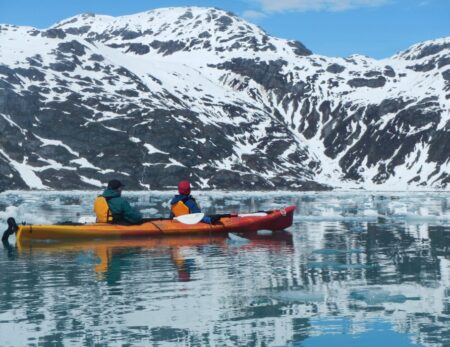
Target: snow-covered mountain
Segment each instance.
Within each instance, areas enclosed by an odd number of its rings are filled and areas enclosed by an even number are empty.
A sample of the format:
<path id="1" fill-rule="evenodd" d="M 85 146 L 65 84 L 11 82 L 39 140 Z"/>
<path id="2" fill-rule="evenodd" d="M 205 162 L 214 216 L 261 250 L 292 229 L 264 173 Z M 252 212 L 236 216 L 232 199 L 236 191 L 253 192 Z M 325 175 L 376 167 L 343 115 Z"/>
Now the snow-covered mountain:
<path id="1" fill-rule="evenodd" d="M 192 7 L 161 9 L 129 16 L 115 17 L 84 14 L 61 22 L 46 30 L 8 25 L 0 25 L 0 187 L 73 189 L 97 187 L 114 176 L 123 179 L 131 189 L 174 187 L 180 178 L 189 178 L 200 188 L 311 190 L 338 187 L 363 187 L 372 189 L 445 188 L 450 184 L 450 38 L 424 42 L 388 59 L 377 60 L 357 55 L 346 58 L 331 58 L 313 54 L 299 42 L 272 37 L 256 26 L 222 10 Z"/>

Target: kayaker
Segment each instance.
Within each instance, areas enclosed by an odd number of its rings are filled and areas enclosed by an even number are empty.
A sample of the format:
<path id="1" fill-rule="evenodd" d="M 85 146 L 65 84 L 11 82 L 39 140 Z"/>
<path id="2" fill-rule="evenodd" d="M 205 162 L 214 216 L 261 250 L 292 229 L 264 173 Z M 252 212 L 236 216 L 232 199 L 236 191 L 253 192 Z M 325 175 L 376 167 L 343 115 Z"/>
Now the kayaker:
<path id="1" fill-rule="evenodd" d="M 106 189 L 101 195 L 97 197 L 94 203 L 94 210 L 96 214 L 98 223 L 130 224 L 139 224 L 143 222 L 143 219 L 141 213 L 130 205 L 128 201 L 121 197 L 121 195 L 124 185 L 118 179 L 110 180 Z"/>
<path id="2" fill-rule="evenodd" d="M 178 186 L 178 190 L 179 194 L 174 196 L 170 203 L 171 205 L 171 209 L 170 218 L 172 218 L 187 214 L 196 213 L 201 213 L 201 210 L 196 201 L 190 194 L 191 190 L 190 181 L 184 180 L 179 182 Z M 205 216 L 201 221 L 205 223 L 211 224 L 213 222 L 209 216 Z"/>

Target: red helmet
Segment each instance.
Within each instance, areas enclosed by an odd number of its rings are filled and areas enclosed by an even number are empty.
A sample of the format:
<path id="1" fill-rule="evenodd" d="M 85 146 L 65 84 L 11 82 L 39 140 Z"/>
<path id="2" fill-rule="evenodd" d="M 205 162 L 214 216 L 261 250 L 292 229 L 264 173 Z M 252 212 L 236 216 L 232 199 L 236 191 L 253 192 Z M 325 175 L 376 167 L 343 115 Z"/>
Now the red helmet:
<path id="1" fill-rule="evenodd" d="M 180 181 L 178 185 L 178 190 L 179 194 L 184 195 L 189 195 L 191 191 L 191 189 L 190 182 L 186 180 L 182 181 Z"/>

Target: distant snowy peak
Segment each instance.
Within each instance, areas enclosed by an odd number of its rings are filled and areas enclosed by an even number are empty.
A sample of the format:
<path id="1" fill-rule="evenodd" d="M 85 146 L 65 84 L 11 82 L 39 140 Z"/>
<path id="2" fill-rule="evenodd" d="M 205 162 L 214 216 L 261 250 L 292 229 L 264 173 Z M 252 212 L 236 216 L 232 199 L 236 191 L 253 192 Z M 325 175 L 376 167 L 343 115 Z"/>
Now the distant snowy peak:
<path id="1" fill-rule="evenodd" d="M 433 56 L 449 56 L 450 52 L 450 37 L 447 37 L 439 39 L 425 41 L 414 45 L 410 47 L 406 50 L 399 53 L 393 57 L 397 59 L 414 60 L 420 60 L 425 58 L 429 58 Z"/>
<path id="2" fill-rule="evenodd" d="M 293 53 L 300 56 L 312 53 L 299 42 L 273 38 L 256 25 L 247 22 L 229 12 L 217 9 L 194 7 L 184 8 L 167 8 L 144 12 L 133 15 L 117 17 L 89 14 L 78 15 L 55 25 L 49 30 L 62 30 L 63 34 L 69 34 L 78 35 L 95 42 L 101 42 L 114 48 L 126 48 L 125 52 L 131 52 L 141 55 L 153 52 L 169 55 L 181 51 L 189 51 L 200 50 L 221 53 L 239 50 L 257 52 L 276 52 L 280 44 L 286 43 Z"/>
<path id="3" fill-rule="evenodd" d="M 449 37 L 439 39 L 426 41 L 412 46 L 408 49 L 394 56 L 392 60 L 401 60 L 407 63 L 407 68 L 414 71 L 428 73 L 434 70 L 441 70 L 443 78 L 450 84 L 450 37 Z"/>

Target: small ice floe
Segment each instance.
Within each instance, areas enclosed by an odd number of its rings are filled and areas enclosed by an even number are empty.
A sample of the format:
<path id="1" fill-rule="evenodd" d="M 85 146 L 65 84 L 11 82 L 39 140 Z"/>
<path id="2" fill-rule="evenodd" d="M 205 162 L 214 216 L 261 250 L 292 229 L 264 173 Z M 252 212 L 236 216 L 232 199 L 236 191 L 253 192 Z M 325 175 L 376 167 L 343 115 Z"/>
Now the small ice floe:
<path id="1" fill-rule="evenodd" d="M 430 211 L 428 207 L 424 206 L 418 206 L 416 205 L 409 208 L 405 205 L 393 205 L 389 214 L 384 217 L 395 220 L 404 220 L 411 223 L 433 223 L 444 222 L 450 220 L 450 216 L 435 209 Z"/>
<path id="2" fill-rule="evenodd" d="M 242 201 L 237 199 L 227 199 L 224 201 L 224 205 L 227 206 L 235 205 L 238 206 L 242 203 Z M 203 204 L 202 205 L 203 207 Z"/>
<path id="3" fill-rule="evenodd" d="M 379 215 L 376 210 L 368 209 L 363 210 L 358 213 L 347 213 L 341 210 L 327 209 L 322 209 L 324 210 L 315 211 L 311 214 L 300 215 L 298 214 L 294 216 L 294 221 L 315 221 L 319 222 L 326 221 L 373 221 L 378 219 Z"/>
<path id="4" fill-rule="evenodd" d="M 373 267 L 373 265 L 367 264 L 345 264 L 339 263 L 335 261 L 325 261 L 321 262 L 308 262 L 307 265 L 309 268 L 316 269 L 329 269 L 334 271 L 355 270 L 364 269 L 368 269 Z"/>
<path id="5" fill-rule="evenodd" d="M 308 262 L 307 264 L 309 268 L 318 269 L 327 269 L 325 268 L 334 269 L 339 269 L 339 268 L 342 264 L 339 263 L 334 261 L 325 261 L 323 262 Z"/>
<path id="6" fill-rule="evenodd" d="M 12 217 L 16 219 L 18 218 L 19 211 L 18 207 L 14 206 L 7 206 L 5 210 L 6 211 L 0 211 L 0 220 L 4 221 L 6 224 L 6 220 L 10 217 Z"/>
<path id="7" fill-rule="evenodd" d="M 149 208 L 145 209 L 140 209 L 140 212 L 145 215 L 155 215 L 159 213 L 159 211 L 155 208 Z"/>
<path id="8" fill-rule="evenodd" d="M 408 214 L 405 217 L 406 221 L 409 222 L 439 222 L 448 220 L 446 215 L 439 215 L 429 214 L 427 209 L 422 209 L 421 207 L 418 214 L 414 213 Z"/>
<path id="9" fill-rule="evenodd" d="M 262 236 L 269 236 L 273 234 L 274 233 L 270 230 L 269 230 L 261 229 L 263 230 L 259 230 L 257 231 L 257 235 Z"/>
<path id="10" fill-rule="evenodd" d="M 348 294 L 350 298 L 354 300 L 364 301 L 367 305 L 375 305 L 385 303 L 403 303 L 409 300 L 420 300 L 420 297 L 408 297 L 402 294 L 393 294 L 385 290 L 378 288 L 372 288 L 368 289 L 355 290 Z"/>
<path id="11" fill-rule="evenodd" d="M 407 207 L 405 206 L 397 206 L 399 207 L 394 207 L 392 212 L 392 216 L 397 217 L 403 217 L 407 215 L 408 214 Z"/>
<path id="12" fill-rule="evenodd" d="M 267 296 L 255 296 L 257 297 L 253 297 L 253 299 L 249 302 L 249 306 L 253 307 L 257 307 L 272 306 L 273 304 L 273 299 Z"/>
<path id="13" fill-rule="evenodd" d="M 4 224 L 9 217 L 15 218 L 18 224 L 22 223 L 33 224 L 48 224 L 49 221 L 45 214 L 37 214 L 30 210 L 24 204 L 18 207 L 14 206 L 7 206 L 5 211 L 0 211 L 0 221 Z"/>
<path id="14" fill-rule="evenodd" d="M 96 217 L 92 216 L 80 216 L 78 220 L 78 223 L 87 224 L 96 223 Z"/>
<path id="15" fill-rule="evenodd" d="M 361 233 L 366 231 L 366 230 L 363 226 L 359 225 L 354 225 L 356 226 L 351 226 L 349 230 L 351 231 L 349 232 Z"/>
<path id="16" fill-rule="evenodd" d="M 272 298 L 278 301 L 294 302 L 303 303 L 321 302 L 325 300 L 325 296 L 324 293 L 320 292 L 304 290 L 285 290 L 272 294 Z"/>
<path id="17" fill-rule="evenodd" d="M 326 255 L 347 254 L 355 254 L 363 253 L 363 250 L 357 249 L 342 250 L 336 249 L 317 249 L 319 250 L 315 250 L 311 253 L 315 254 Z"/>
<path id="18" fill-rule="evenodd" d="M 244 244 L 250 242 L 249 240 L 238 235 L 233 233 L 229 233 L 228 236 L 228 243 L 233 244 Z"/>

